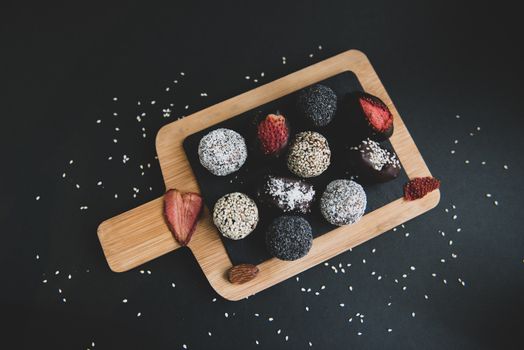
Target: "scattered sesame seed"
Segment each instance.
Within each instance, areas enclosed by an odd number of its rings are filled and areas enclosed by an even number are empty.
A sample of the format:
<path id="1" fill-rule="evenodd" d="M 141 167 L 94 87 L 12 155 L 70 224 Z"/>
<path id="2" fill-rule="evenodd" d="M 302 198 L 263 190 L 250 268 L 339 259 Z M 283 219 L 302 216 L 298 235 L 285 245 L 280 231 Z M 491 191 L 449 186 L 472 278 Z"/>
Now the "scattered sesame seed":
<path id="1" fill-rule="evenodd" d="M 248 80 L 250 79 L 250 76 L 245 76 L 245 79 Z"/>
<path id="2" fill-rule="evenodd" d="M 123 303 L 127 303 L 129 301 L 127 299 L 123 299 L 122 301 Z"/>
<path id="3" fill-rule="evenodd" d="M 392 331 L 392 329 L 390 327 L 387 331 L 389 332 L 387 333 L 391 333 Z"/>
<path id="4" fill-rule="evenodd" d="M 97 122 L 95 123 L 100 124 L 101 122 L 101 120 L 99 119 L 95 121 Z"/>
<path id="5" fill-rule="evenodd" d="M 493 202 L 495 206 L 499 206 L 497 205 L 499 204 L 497 200 L 496 200 Z"/>
<path id="6" fill-rule="evenodd" d="M 412 314 L 412 317 L 415 317 L 416 313 L 415 315 L 415 312 L 412 312 L 411 316 Z"/>
<path id="7" fill-rule="evenodd" d="M 409 268 L 413 271 L 415 271 L 416 268 L 413 266 L 412 266 Z"/>
<path id="8" fill-rule="evenodd" d="M 469 164 L 470 163 L 469 160 L 465 160 L 465 164 Z"/>
<path id="9" fill-rule="evenodd" d="M 119 99 L 117 97 L 113 97 L 113 101 L 117 101 Z"/>
<path id="10" fill-rule="evenodd" d="M 35 198 L 35 200 L 38 200 L 36 201 L 40 200 L 40 196 L 38 194 Z"/>
<path id="11" fill-rule="evenodd" d="M 224 315 L 227 319 L 229 316 L 229 315 L 226 311 Z"/>
<path id="12" fill-rule="evenodd" d="M 141 312 L 138 312 L 137 315 L 137 317 L 141 317 Z"/>
<path id="13" fill-rule="evenodd" d="M 503 168 L 506 170 L 509 168 L 508 165 L 504 165 Z"/>

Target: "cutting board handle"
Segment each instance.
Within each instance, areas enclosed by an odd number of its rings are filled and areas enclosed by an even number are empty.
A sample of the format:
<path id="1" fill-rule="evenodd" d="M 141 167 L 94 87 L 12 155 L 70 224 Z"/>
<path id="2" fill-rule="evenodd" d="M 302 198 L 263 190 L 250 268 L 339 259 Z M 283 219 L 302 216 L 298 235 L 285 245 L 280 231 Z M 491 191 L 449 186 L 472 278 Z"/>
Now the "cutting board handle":
<path id="1" fill-rule="evenodd" d="M 103 222 L 99 225 L 97 233 L 107 261 L 112 271 L 119 272 L 124 272 L 151 260 L 181 247 L 176 241 L 170 231 L 165 221 L 163 213 L 163 197 L 158 198 Z"/>

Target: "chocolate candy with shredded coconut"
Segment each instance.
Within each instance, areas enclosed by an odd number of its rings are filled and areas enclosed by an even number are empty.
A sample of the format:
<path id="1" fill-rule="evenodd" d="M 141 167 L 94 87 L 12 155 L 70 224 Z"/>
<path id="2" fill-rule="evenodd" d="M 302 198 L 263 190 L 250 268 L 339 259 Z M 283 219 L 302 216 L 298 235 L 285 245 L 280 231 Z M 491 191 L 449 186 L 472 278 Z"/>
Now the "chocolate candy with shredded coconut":
<path id="1" fill-rule="evenodd" d="M 330 164 L 331 152 L 327 139 L 319 133 L 312 131 L 305 131 L 296 135 L 290 147 L 287 161 L 288 169 L 294 174 L 300 177 L 307 178 L 318 176 L 326 170 Z"/>
<path id="2" fill-rule="evenodd" d="M 358 146 L 349 148 L 351 149 L 350 161 L 355 171 L 359 176 L 359 180 L 368 183 L 383 183 L 395 179 L 399 174 L 401 169 L 401 165 L 394 151 L 384 148 L 378 143 L 369 139 L 365 139 Z"/>
<path id="3" fill-rule="evenodd" d="M 312 203 L 315 196 L 315 191 L 312 185 L 302 180 L 285 177 L 275 176 L 269 175 L 264 178 L 263 184 L 259 192 L 259 197 L 262 202 L 272 207 L 275 207 L 286 213 L 300 213 L 305 214 L 310 212 Z"/>
<path id="4" fill-rule="evenodd" d="M 239 134 L 231 129 L 219 128 L 205 135 L 200 141 L 198 149 L 198 153 L 201 164 L 214 175 L 219 176 L 226 176 L 240 169 L 247 159 L 247 148 L 244 138 Z"/>
<path id="5" fill-rule="evenodd" d="M 344 179 L 338 179 L 329 183 L 321 197 L 320 202 L 320 206 L 321 212 L 325 219 L 330 223 L 337 226 L 352 224 L 360 220 L 365 211 L 367 200 L 366 195 L 362 186 L 352 180 Z"/>
<path id="6" fill-rule="evenodd" d="M 313 240 L 312 228 L 308 221 L 304 218 L 299 216 L 280 216 L 273 221 L 266 232 L 266 246 L 271 255 L 281 260 L 292 261 L 301 258 L 307 254 L 311 248 Z"/>
<path id="7" fill-rule="evenodd" d="M 319 84 L 314 85 L 304 89 L 300 92 L 297 101 L 297 107 L 299 112 L 316 127 L 323 127 L 330 123 L 334 118 L 337 107 L 337 97 L 334 91 L 329 87 Z"/>
<path id="8" fill-rule="evenodd" d="M 235 240 L 243 239 L 247 236 L 256 228 L 259 218 L 258 209 L 254 201 L 245 194 L 238 192 L 234 192 L 225 195 L 222 197 L 215 203 L 213 211 L 213 222 L 223 236 Z"/>

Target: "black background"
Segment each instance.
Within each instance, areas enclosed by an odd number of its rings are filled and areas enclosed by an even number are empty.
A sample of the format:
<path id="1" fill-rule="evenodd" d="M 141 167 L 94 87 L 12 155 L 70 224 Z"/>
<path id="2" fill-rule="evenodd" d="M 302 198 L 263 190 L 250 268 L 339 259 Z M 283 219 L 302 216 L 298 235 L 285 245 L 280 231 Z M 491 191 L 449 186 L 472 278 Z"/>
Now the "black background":
<path id="1" fill-rule="evenodd" d="M 524 239 L 522 235 L 523 150 L 522 126 L 522 33 L 519 12 L 504 2 L 460 4 L 451 1 L 239 2 L 163 2 L 130 1 L 120 4 L 50 3 L 3 2 L 0 9 L 1 125 L 0 219 L 2 224 L 2 345 L 18 348 L 87 349 L 139 348 L 266 348 L 301 349 L 310 347 L 324 349 L 369 348 L 521 348 L 524 304 Z M 358 48 L 368 55 L 434 175 L 443 180 L 441 203 L 436 209 L 396 229 L 312 269 L 241 302 L 226 302 L 213 292 L 189 251 L 181 249 L 127 273 L 115 274 L 108 269 L 95 233 L 100 221 L 162 195 L 164 188 L 154 149 L 155 132 L 166 123 L 350 48 Z M 172 103 L 171 116 L 164 119 L 162 111 Z M 125 153 L 131 159 L 124 165 L 121 159 Z M 135 117 L 145 112 L 141 123 Z"/>

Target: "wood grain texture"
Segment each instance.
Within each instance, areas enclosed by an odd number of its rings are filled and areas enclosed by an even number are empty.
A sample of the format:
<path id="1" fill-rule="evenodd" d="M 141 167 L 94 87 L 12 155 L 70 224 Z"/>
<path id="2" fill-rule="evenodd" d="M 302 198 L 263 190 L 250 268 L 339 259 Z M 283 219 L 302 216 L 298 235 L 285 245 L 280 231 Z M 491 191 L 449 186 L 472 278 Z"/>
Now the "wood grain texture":
<path id="1" fill-rule="evenodd" d="M 379 97 L 387 104 L 394 116 L 395 130 L 390 140 L 409 178 L 431 175 L 411 136 L 368 59 L 361 51 L 350 50 L 205 109 L 161 128 L 157 134 L 156 143 L 157 153 L 166 187 L 186 191 L 200 192 L 183 148 L 185 137 L 206 128 L 300 89 L 345 71 L 352 71 L 357 77 L 364 90 Z M 420 200 L 408 202 L 400 198 L 367 214 L 358 223 L 335 229 L 315 239 L 311 250 L 307 256 L 294 262 L 286 262 L 274 258 L 257 265 L 260 271 L 258 277 L 242 285 L 233 285 L 227 279 L 226 272 L 231 266 L 231 262 L 222 243 L 218 232 L 212 223 L 211 216 L 206 208 L 198 224 L 192 240 L 188 245 L 211 285 L 221 295 L 228 300 L 238 300 L 263 290 L 364 242 L 429 210 L 439 204 L 440 192 L 436 190 Z M 171 235 L 163 218 L 163 202 L 160 198 L 103 222 L 98 229 L 98 235 L 110 268 L 119 272 L 128 270 L 180 247 Z"/>

